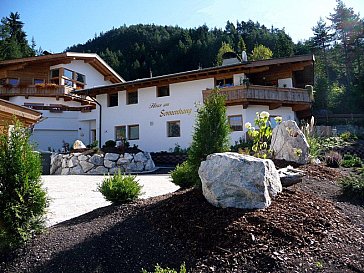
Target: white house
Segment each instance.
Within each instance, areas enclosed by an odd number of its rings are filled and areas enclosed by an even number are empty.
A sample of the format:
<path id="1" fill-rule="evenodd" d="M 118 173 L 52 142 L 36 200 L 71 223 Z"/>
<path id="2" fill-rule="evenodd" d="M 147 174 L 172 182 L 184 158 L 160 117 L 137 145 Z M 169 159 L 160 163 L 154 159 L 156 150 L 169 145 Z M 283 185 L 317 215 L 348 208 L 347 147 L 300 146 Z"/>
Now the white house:
<path id="1" fill-rule="evenodd" d="M 148 78 L 73 91 L 75 94 L 90 96 L 98 102 L 95 122 L 97 138 L 102 144 L 109 140 L 119 140 L 126 137 L 131 145 L 137 145 L 140 149 L 151 152 L 173 149 L 177 144 L 184 148 L 188 147 L 191 143 L 197 108 L 203 103 L 205 97 L 216 87 L 220 87 L 222 93 L 226 94 L 227 116 L 232 129 L 231 138 L 231 143 L 245 137 L 246 130 L 243 125 L 246 121 L 253 123 L 256 116 L 256 112 L 267 111 L 273 116 L 282 116 L 284 120 L 291 119 L 300 119 L 311 116 L 312 89 L 305 87 L 313 84 L 313 69 L 314 59 L 313 54 L 293 57 L 241 63 L 236 60 L 226 65 Z"/>
<path id="2" fill-rule="evenodd" d="M 89 97 L 72 94 L 71 91 L 126 82 L 119 75 L 96 54 L 65 52 L 66 53 L 55 54 L 4 61 L 0 61 L 0 97 L 13 103 L 41 111 L 43 120 L 35 125 L 33 129 L 32 140 L 37 143 L 39 150 L 60 150 L 64 142 L 72 145 L 77 138 L 88 144 L 96 140 L 96 111 L 92 111 L 95 107 L 96 103 Z"/>

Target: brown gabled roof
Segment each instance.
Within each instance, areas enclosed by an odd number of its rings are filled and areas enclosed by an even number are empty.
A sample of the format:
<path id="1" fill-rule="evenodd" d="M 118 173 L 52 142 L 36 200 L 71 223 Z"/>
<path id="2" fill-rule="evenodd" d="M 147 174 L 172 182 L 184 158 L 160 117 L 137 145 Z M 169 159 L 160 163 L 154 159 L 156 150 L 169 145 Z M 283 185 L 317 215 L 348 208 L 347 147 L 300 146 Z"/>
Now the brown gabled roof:
<path id="1" fill-rule="evenodd" d="M 92 96 L 105 93 L 110 93 L 122 90 L 134 90 L 138 88 L 163 85 L 166 84 L 209 78 L 226 74 L 237 73 L 245 73 L 247 74 L 261 72 L 268 70 L 270 66 L 288 64 L 298 64 L 302 66 L 309 65 L 314 62 L 314 57 L 311 53 L 310 55 L 292 56 L 294 57 L 272 59 L 266 60 L 248 62 L 208 68 L 194 70 L 147 78 L 139 79 L 111 85 L 90 88 L 81 90 L 73 91 L 76 94 Z"/>
<path id="2" fill-rule="evenodd" d="M 113 83 L 121 83 L 126 81 L 117 73 L 100 57 L 96 54 L 92 53 L 86 53 L 66 52 L 63 53 L 59 53 L 39 56 L 23 58 L 1 61 L 0 62 L 0 68 L 7 67 L 15 67 L 20 69 L 30 64 L 45 65 L 51 66 L 63 63 L 68 63 L 74 60 L 82 60 L 87 63 L 94 67 L 99 72 L 104 75 L 105 79 L 109 80 Z"/>
<path id="3" fill-rule="evenodd" d="M 41 119 L 42 115 L 42 113 L 28 108 L 23 106 L 18 105 L 2 99 L 0 99 L 0 126 L 7 122 L 11 122 L 13 120 L 14 116 L 22 122 L 27 126 L 28 126 L 32 125 L 36 123 Z"/>

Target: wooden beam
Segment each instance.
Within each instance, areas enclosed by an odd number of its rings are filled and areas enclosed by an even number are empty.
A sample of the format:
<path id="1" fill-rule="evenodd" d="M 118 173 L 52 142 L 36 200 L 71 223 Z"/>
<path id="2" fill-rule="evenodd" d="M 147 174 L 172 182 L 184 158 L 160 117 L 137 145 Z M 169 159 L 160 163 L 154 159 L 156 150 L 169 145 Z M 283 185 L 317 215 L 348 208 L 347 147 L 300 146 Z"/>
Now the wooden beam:
<path id="1" fill-rule="evenodd" d="M 270 104 L 269 105 L 269 110 L 273 110 L 278 108 L 282 106 L 282 103 L 272 103 Z"/>
<path id="2" fill-rule="evenodd" d="M 308 109 L 310 108 L 310 104 L 296 104 L 292 106 L 292 110 L 295 112 L 303 111 Z"/>

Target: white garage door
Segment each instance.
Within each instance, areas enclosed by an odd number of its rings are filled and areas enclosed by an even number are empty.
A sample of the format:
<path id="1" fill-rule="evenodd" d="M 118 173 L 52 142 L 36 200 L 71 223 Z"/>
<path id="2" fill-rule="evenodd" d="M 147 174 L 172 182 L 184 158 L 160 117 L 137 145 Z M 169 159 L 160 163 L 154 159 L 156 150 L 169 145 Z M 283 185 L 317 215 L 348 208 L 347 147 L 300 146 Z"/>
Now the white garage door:
<path id="1" fill-rule="evenodd" d="M 32 142 L 37 144 L 37 149 L 47 151 L 50 147 L 53 152 L 53 148 L 56 152 L 63 147 L 63 141 L 70 144 L 71 148 L 75 140 L 77 140 L 78 132 L 77 130 L 71 130 L 67 131 L 63 130 L 62 131 L 54 130 L 37 130 L 35 129 L 32 134 L 30 139 L 31 141 Z"/>

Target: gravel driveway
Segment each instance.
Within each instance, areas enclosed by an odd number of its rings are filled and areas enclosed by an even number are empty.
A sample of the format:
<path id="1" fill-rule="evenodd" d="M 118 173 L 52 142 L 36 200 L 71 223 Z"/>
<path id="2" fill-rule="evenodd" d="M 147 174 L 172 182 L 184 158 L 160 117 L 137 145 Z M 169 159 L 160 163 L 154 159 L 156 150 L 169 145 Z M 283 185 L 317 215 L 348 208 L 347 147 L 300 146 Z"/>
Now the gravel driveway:
<path id="1" fill-rule="evenodd" d="M 47 190 L 50 201 L 48 209 L 46 225 L 51 226 L 63 221 L 68 220 L 96 209 L 111 204 L 111 203 L 105 200 L 101 193 L 97 191 L 97 185 L 101 183 L 105 176 L 98 175 L 96 176 L 86 175 L 42 175 L 43 187 Z M 172 183 L 169 175 L 163 174 L 154 174 L 152 175 L 143 175 L 137 176 L 137 179 L 142 186 L 143 184 L 143 194 L 140 198 L 147 198 L 165 194 L 175 191 L 180 188 Z"/>

